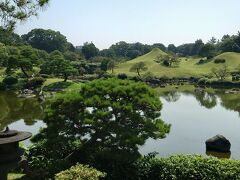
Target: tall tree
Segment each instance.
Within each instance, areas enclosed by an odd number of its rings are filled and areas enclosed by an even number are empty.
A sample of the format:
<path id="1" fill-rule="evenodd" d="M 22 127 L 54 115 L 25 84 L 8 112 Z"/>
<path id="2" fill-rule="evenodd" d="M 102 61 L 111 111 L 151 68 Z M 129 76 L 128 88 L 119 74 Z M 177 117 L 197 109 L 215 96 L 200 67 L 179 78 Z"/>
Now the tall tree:
<path id="1" fill-rule="evenodd" d="M 200 52 L 204 45 L 203 41 L 200 39 L 198 40 L 196 40 L 193 46 L 191 51 L 191 55 L 199 55 Z"/>
<path id="2" fill-rule="evenodd" d="M 217 78 L 221 80 L 223 80 L 229 75 L 229 71 L 226 65 L 223 65 L 223 67 L 216 69 L 218 68 L 212 68 L 211 70 L 212 72 L 216 77 Z"/>
<path id="3" fill-rule="evenodd" d="M 31 155 L 42 156 L 51 165 L 46 167 L 36 163 L 34 165 L 36 169 L 44 169 L 49 171 L 48 167 L 55 168 L 53 164 L 57 165 L 60 160 L 66 158 L 69 154 L 74 155 L 73 160 L 79 162 L 83 161 L 107 173 L 109 179 L 117 179 L 113 177 L 120 174 L 119 169 L 125 168 L 128 169 L 130 164 L 139 157 L 138 147 L 144 144 L 148 138 L 159 139 L 164 137 L 170 131 L 170 126 L 164 123 L 160 118 L 161 103 L 159 98 L 153 89 L 142 83 L 138 83 L 128 80 L 109 79 L 105 80 L 96 80 L 84 85 L 78 92 L 66 94 L 52 102 L 49 106 L 44 121 L 48 125 L 34 140 L 42 146 L 36 146 L 30 152 L 30 160 L 35 158 Z M 74 149 L 74 144 L 80 144 L 80 146 Z"/>
<path id="4" fill-rule="evenodd" d="M 112 75 L 114 71 L 114 69 L 116 66 L 116 64 L 114 60 L 110 60 L 107 64 L 107 69 L 112 71 Z"/>
<path id="5" fill-rule="evenodd" d="M 85 43 L 83 47 L 82 48 L 82 52 L 86 59 L 90 59 L 98 55 L 99 51 L 99 50 L 92 42 L 90 43 Z"/>
<path id="6" fill-rule="evenodd" d="M 167 48 L 168 51 L 174 53 L 178 52 L 177 51 L 177 47 L 173 44 L 169 44 Z"/>
<path id="7" fill-rule="evenodd" d="M 23 40 L 25 41 L 33 47 L 39 49 L 44 50 L 48 52 L 53 52 L 51 51 L 57 50 L 63 52 L 69 49 L 69 44 L 67 41 L 66 37 L 59 32 L 48 29 L 49 30 L 41 29 L 33 29 L 28 33 L 24 35 L 22 35 Z"/>
<path id="8" fill-rule="evenodd" d="M 199 55 L 203 57 L 207 57 L 207 59 L 209 59 L 213 58 L 216 54 L 216 48 L 214 44 L 208 43 L 204 45 L 201 50 L 200 49 Z"/>
<path id="9" fill-rule="evenodd" d="M 135 64 L 130 68 L 131 73 L 132 72 L 136 72 L 140 78 L 141 75 L 140 74 L 141 71 L 146 71 L 148 69 L 145 63 L 143 62 L 139 62 Z"/>
<path id="10" fill-rule="evenodd" d="M 41 73 L 52 74 L 56 75 L 54 76 L 62 77 L 64 80 L 65 83 L 68 80 L 69 76 L 77 74 L 77 70 L 74 66 L 69 60 L 65 60 L 63 56 L 57 55 L 50 57 L 52 58 L 51 60 L 44 63 L 41 67 Z"/>

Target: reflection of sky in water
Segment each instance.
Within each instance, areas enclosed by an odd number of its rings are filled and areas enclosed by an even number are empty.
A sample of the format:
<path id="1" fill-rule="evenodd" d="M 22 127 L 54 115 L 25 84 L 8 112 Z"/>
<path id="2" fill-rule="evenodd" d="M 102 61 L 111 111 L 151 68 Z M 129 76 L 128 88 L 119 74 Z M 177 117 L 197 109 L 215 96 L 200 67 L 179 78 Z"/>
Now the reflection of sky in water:
<path id="1" fill-rule="evenodd" d="M 205 155 L 205 140 L 218 134 L 222 134 L 229 139 L 232 145 L 231 149 L 232 153 L 232 158 L 240 159 L 240 138 L 239 140 L 240 122 L 239 113 L 237 112 L 227 110 L 220 105 L 219 100 L 217 100 L 217 105 L 211 109 L 208 109 L 200 105 L 193 95 L 188 95 L 182 94 L 178 101 L 174 102 L 167 102 L 165 99 L 161 98 L 163 104 L 163 108 L 161 112 L 161 118 L 166 122 L 172 124 L 171 130 L 169 136 L 168 134 L 166 139 L 156 140 L 149 139 L 141 149 L 141 153 L 145 154 L 156 151 L 162 156 L 166 156 L 176 154 L 201 154 Z"/>
<path id="2" fill-rule="evenodd" d="M 168 93 L 161 100 L 163 104 L 163 108 L 161 112 L 161 118 L 166 122 L 172 124 L 170 133 L 165 139 L 155 140 L 149 139 L 140 149 L 140 153 L 145 154 L 156 151 L 162 156 L 167 156 L 175 154 L 201 154 L 205 155 L 205 140 L 218 134 L 222 134 L 232 142 L 231 154 L 232 158 L 240 159 L 240 142 L 239 138 L 240 122 L 239 113 L 233 110 L 228 110 L 221 106 L 221 100 L 217 97 L 217 105 L 208 109 L 200 105 L 202 103 L 207 106 L 210 104 L 202 101 L 205 96 L 198 96 L 198 102 L 193 94 L 176 93 Z M 9 128 L 21 131 L 27 131 L 32 132 L 34 136 L 42 126 L 43 127 L 46 125 L 40 120 L 32 121 L 35 119 L 39 119 L 42 113 L 37 104 L 31 109 L 32 101 L 26 102 L 27 107 L 23 113 L 19 102 L 19 107 L 16 102 L 14 107 L 18 110 L 14 111 L 16 116 L 10 116 L 13 120 L 9 119 Z M 239 96 L 227 95 L 224 102 L 228 107 L 230 109 L 239 109 Z M 28 117 L 27 121 L 21 120 L 13 122 L 18 116 L 18 119 Z M 11 101 L 16 101 L 21 102 L 23 100 L 14 98 L 11 95 Z M 28 140 L 23 143 L 28 146 L 32 143 Z M 7 95 L 5 100 L 9 100 Z M 26 121 L 29 125 L 25 125 Z M 91 108 L 88 109 L 91 113 Z M 30 113 L 27 113 L 29 109 Z"/>
<path id="3" fill-rule="evenodd" d="M 10 125 L 9 126 L 10 129 L 12 129 L 20 131 L 25 131 L 30 132 L 34 135 L 37 134 L 40 128 L 45 127 L 45 124 L 42 122 L 44 121 L 38 120 L 33 124 L 35 125 L 30 126 L 25 124 L 24 121 L 25 120 L 20 120 L 16 122 L 15 122 Z M 23 141 L 24 145 L 29 146 L 31 144 L 30 140 L 27 140 Z"/>

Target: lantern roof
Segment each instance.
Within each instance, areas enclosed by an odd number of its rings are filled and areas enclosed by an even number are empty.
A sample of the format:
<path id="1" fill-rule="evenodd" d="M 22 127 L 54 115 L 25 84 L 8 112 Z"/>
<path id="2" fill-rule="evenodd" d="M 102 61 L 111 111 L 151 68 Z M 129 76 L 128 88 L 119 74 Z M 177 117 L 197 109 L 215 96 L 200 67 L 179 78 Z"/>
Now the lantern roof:
<path id="1" fill-rule="evenodd" d="M 0 132 L 0 145 L 13 143 L 22 141 L 27 139 L 31 137 L 32 135 L 32 133 L 28 132 L 19 131 L 13 130 L 11 130 L 7 127 L 4 131 Z"/>

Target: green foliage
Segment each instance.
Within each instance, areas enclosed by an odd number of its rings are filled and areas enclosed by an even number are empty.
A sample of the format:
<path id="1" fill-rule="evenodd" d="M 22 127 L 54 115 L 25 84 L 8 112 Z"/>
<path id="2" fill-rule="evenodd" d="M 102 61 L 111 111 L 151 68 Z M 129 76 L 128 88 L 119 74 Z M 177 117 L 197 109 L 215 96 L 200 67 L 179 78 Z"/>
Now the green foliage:
<path id="1" fill-rule="evenodd" d="M 146 71 L 148 69 L 145 63 L 143 62 L 139 62 L 135 64 L 130 68 L 131 73 L 132 72 L 136 72 L 138 75 L 139 76 L 140 76 L 140 72 L 142 71 Z"/>
<path id="2" fill-rule="evenodd" d="M 168 51 L 174 53 L 178 52 L 177 51 L 177 47 L 173 44 L 169 44 L 167 48 Z"/>
<path id="3" fill-rule="evenodd" d="M 203 179 L 208 180 L 228 180 L 226 179 L 236 180 L 240 179 L 240 162 L 233 160 L 222 160 L 214 158 L 207 158 L 200 156 L 184 156 L 180 155 L 178 156 L 174 156 L 167 158 L 154 158 L 154 156 L 148 156 L 143 158 L 138 161 L 135 165 L 136 170 L 137 170 L 135 179 L 154 180 L 166 179 L 171 180 L 199 180 Z"/>
<path id="4" fill-rule="evenodd" d="M 22 39 L 32 46 L 34 48 L 35 48 L 47 51 L 47 52 L 51 52 L 55 50 L 57 50 L 63 52 L 67 50 L 69 50 L 69 44 L 67 41 L 66 37 L 59 32 L 48 29 L 49 30 L 39 29 L 33 29 L 28 33 L 24 35 L 22 35 Z"/>
<path id="5" fill-rule="evenodd" d="M 212 72 L 216 77 L 217 78 L 221 80 L 223 80 L 229 75 L 229 71 L 226 65 L 224 65 L 224 66 L 218 69 L 214 68 L 212 68 Z"/>
<path id="6" fill-rule="evenodd" d="M 65 82 L 66 81 L 67 81 L 69 76 L 77 74 L 77 69 L 72 65 L 70 61 L 64 59 L 64 58 L 60 52 L 55 51 L 49 56 L 53 59 L 50 61 L 48 61 L 42 64 L 41 69 L 41 73 L 48 74 L 53 74 L 58 77 L 63 77 Z"/>
<path id="7" fill-rule="evenodd" d="M 112 71 L 112 75 L 114 70 L 114 69 L 116 66 L 116 62 L 114 60 L 110 60 L 107 64 L 107 69 Z"/>
<path id="8" fill-rule="evenodd" d="M 156 78 L 154 76 L 151 72 L 148 72 L 144 74 L 143 77 L 145 81 L 150 81 Z"/>
<path id="9" fill-rule="evenodd" d="M 45 79 L 41 77 L 37 77 L 29 79 L 29 82 L 28 80 L 27 86 L 30 87 L 34 88 L 41 87 L 46 80 L 47 79 Z"/>
<path id="10" fill-rule="evenodd" d="M 0 91 L 2 91 L 6 89 L 6 84 L 2 82 L 0 82 Z"/>
<path id="11" fill-rule="evenodd" d="M 214 59 L 214 63 L 218 64 L 221 63 L 225 63 L 227 61 L 225 59 L 221 59 L 217 58 L 218 59 Z"/>
<path id="12" fill-rule="evenodd" d="M 111 60 L 107 58 L 106 58 L 101 61 L 101 65 L 100 66 L 101 70 L 106 71 L 108 70 L 108 64 Z"/>
<path id="13" fill-rule="evenodd" d="M 222 38 L 221 42 L 219 43 L 219 47 L 220 51 L 225 52 L 240 52 L 240 34 L 239 31 L 237 35 L 231 35 L 233 36 L 228 35 L 224 35 Z"/>
<path id="14" fill-rule="evenodd" d="M 221 64 L 215 64 L 213 60 L 204 60 L 205 62 L 203 64 L 199 65 L 198 63 L 200 59 L 201 58 L 194 57 L 182 58 L 178 58 L 178 63 L 176 67 L 174 68 L 170 68 L 156 62 L 157 58 L 162 55 L 166 54 L 158 49 L 152 51 L 149 53 L 143 56 L 141 56 L 133 60 L 118 64 L 118 66 L 113 71 L 117 74 L 121 73 L 125 73 L 129 76 L 133 76 L 136 74 L 128 70 L 136 63 L 140 62 L 144 62 L 148 68 L 148 71 L 152 72 L 156 77 L 160 77 L 164 75 L 166 75 L 171 78 L 174 77 L 184 77 L 188 78 L 191 77 L 195 77 L 200 78 L 204 76 L 208 76 L 211 72 L 212 67 L 213 68 L 217 68 L 217 69 L 221 68 Z M 227 65 L 229 71 L 231 72 L 235 72 L 237 67 L 240 65 L 240 60 L 239 62 L 240 55 L 239 53 L 235 53 L 229 52 L 228 53 L 224 53 L 214 58 L 222 58 L 226 60 L 225 64 Z"/>
<path id="15" fill-rule="evenodd" d="M 122 74 L 118 74 L 117 77 L 119 79 L 127 79 L 129 77 L 124 73 L 120 73 Z"/>
<path id="16" fill-rule="evenodd" d="M 99 171 L 93 168 L 86 165 L 77 164 L 69 169 L 61 172 L 57 174 L 56 173 L 55 179 L 58 180 L 92 180 L 98 180 L 106 176 L 106 174 Z"/>
<path id="17" fill-rule="evenodd" d="M 203 57 L 207 57 L 207 59 L 212 59 L 215 55 L 216 57 L 217 52 L 216 54 L 216 48 L 214 44 L 212 44 L 208 43 L 204 45 L 199 53 L 200 56 Z"/>
<path id="18" fill-rule="evenodd" d="M 8 76 L 3 79 L 3 83 L 10 86 L 15 84 L 19 81 L 18 80 L 16 77 L 10 76 Z"/>
<path id="19" fill-rule="evenodd" d="M 97 49 L 93 43 L 85 43 L 83 47 L 82 48 L 82 52 L 86 59 L 90 59 L 98 55 L 99 51 L 99 49 Z"/>
<path id="20" fill-rule="evenodd" d="M 5 29 L 1 27 L 0 28 L 0 43 L 3 43 L 5 45 L 18 45 L 23 44 L 23 42 L 21 38 L 18 34 L 16 34 L 13 32 Z"/>
<path id="21" fill-rule="evenodd" d="M 67 144 L 75 142 L 82 145 L 76 149 L 74 161 L 80 162 L 82 161 L 108 173 L 108 177 L 120 176 L 137 157 L 139 157 L 138 146 L 143 145 L 148 138 L 164 138 L 166 133 L 170 131 L 170 125 L 166 124 L 160 119 L 161 102 L 153 89 L 142 83 L 137 83 L 128 80 L 108 79 L 106 80 L 96 80 L 84 85 L 78 92 L 62 95 L 52 102 L 48 108 L 44 121 L 48 126 L 36 137 L 35 141 L 40 142 L 46 142 L 42 147 L 44 151 L 39 150 L 34 156 L 42 156 L 50 158 L 62 159 L 72 153 L 73 148 L 68 148 Z M 60 155 L 56 155 L 56 149 L 61 150 Z"/>
<path id="22" fill-rule="evenodd" d="M 13 29 L 14 25 L 15 27 L 16 22 L 25 20 L 31 16 L 33 16 L 37 15 L 37 11 L 39 10 L 47 4 L 48 4 L 49 0 L 30 0 L 32 1 L 20 0 L 17 1 L 13 0 L 6 0 L 0 2 L 0 17 L 2 25 L 5 28 Z"/>
<path id="23" fill-rule="evenodd" d="M 45 85 L 43 89 L 46 91 L 61 91 L 67 88 L 73 84 L 72 82 L 57 82 L 50 84 L 46 86 Z"/>

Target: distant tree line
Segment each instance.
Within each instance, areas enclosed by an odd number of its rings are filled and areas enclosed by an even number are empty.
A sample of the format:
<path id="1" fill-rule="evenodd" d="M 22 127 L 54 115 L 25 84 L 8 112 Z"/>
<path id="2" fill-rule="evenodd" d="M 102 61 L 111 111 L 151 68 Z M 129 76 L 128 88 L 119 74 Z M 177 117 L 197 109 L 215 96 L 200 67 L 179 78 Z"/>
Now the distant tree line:
<path id="1" fill-rule="evenodd" d="M 185 56 L 198 56 L 210 59 L 223 52 L 240 52 L 240 31 L 235 35 L 224 35 L 221 40 L 216 40 L 216 38 L 212 38 L 205 44 L 200 38 L 193 43 L 184 44 L 176 47 L 174 44 L 170 44 L 166 47 L 160 43 L 150 45 L 139 43 L 129 43 L 122 41 L 112 45 L 108 49 L 100 50 L 91 42 L 89 43 L 85 43 L 80 49 L 73 46 L 64 35 L 57 31 L 41 29 L 34 29 L 27 33 L 21 36 L 7 29 L 0 27 L 0 66 L 5 68 L 6 74 L 10 74 L 17 71 L 18 69 L 22 72 L 24 77 L 29 78 L 31 75 L 34 67 L 39 67 L 42 74 L 47 74 L 62 77 L 66 82 L 69 76 L 75 75 L 94 74 L 94 73 L 101 74 L 108 70 L 113 73 L 115 68 L 119 62 L 130 60 L 147 53 L 156 47 L 169 54 L 167 55 L 169 56 L 159 57 L 159 59 L 165 66 L 172 66 L 172 64 L 177 63 L 178 57 Z M 141 68 L 134 68 L 139 71 L 135 71 L 139 74 Z"/>

